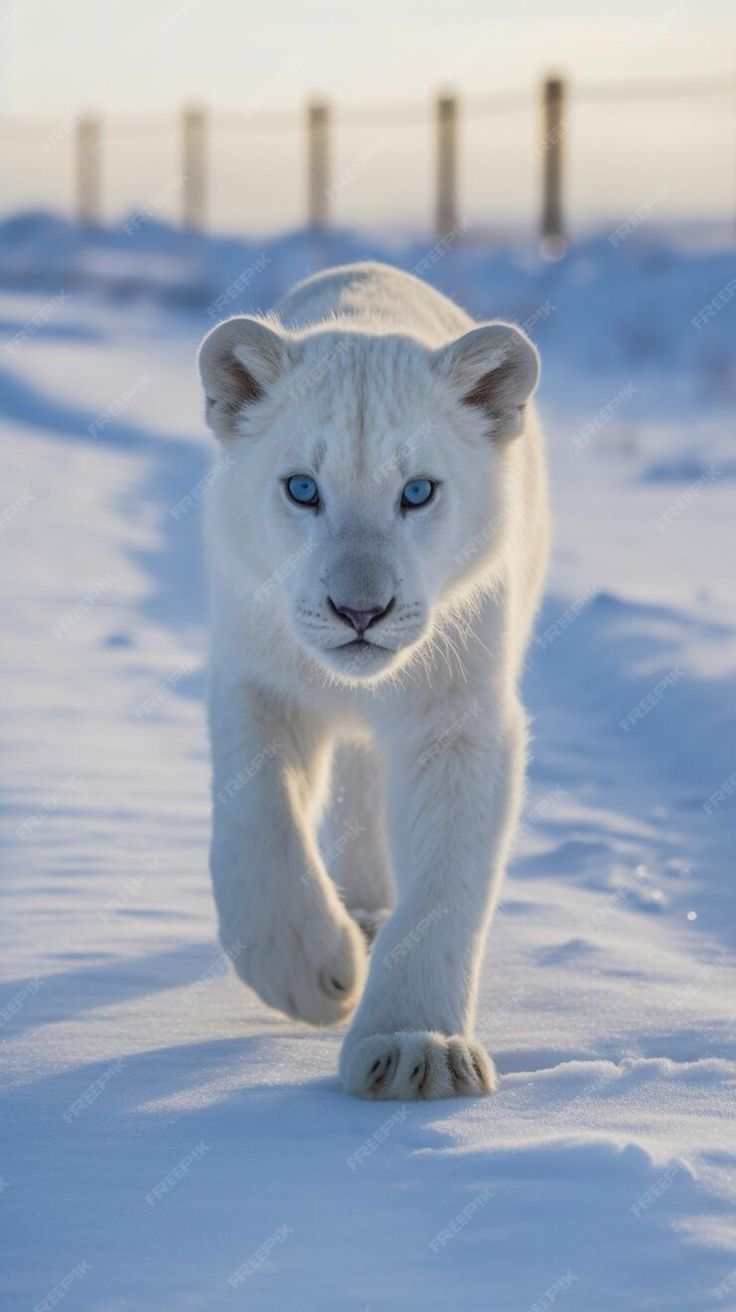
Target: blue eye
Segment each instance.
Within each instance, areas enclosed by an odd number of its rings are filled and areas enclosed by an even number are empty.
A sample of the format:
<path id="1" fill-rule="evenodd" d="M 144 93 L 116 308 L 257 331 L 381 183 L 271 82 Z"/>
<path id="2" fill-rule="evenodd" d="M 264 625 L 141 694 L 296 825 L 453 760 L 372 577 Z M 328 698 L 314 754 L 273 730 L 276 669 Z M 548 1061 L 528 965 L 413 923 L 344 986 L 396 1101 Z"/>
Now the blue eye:
<path id="1" fill-rule="evenodd" d="M 286 482 L 286 489 L 290 499 L 298 505 L 315 508 L 319 503 L 319 490 L 316 480 L 309 475 L 299 474 L 290 477 Z"/>
<path id="2" fill-rule="evenodd" d="M 405 486 L 402 493 L 401 506 L 404 509 L 418 508 L 425 505 L 432 499 L 437 483 L 425 478 L 410 480 Z"/>

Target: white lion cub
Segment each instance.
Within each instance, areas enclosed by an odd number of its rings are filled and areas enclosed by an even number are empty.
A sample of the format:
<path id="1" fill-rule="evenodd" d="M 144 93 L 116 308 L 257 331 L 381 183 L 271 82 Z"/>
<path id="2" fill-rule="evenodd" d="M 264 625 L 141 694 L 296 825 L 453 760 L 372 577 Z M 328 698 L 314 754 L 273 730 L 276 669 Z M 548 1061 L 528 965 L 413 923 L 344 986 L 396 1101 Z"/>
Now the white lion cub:
<path id="1" fill-rule="evenodd" d="M 329 269 L 298 284 L 270 317 L 229 319 L 209 332 L 199 355 L 209 421 L 224 450 L 209 491 L 208 526 L 212 602 L 211 731 L 214 762 L 214 826 L 211 861 L 222 942 L 240 976 L 274 1008 L 317 1025 L 344 1021 L 358 1005 L 342 1048 L 340 1066 L 344 1089 L 362 1097 L 404 1099 L 487 1093 L 495 1087 L 494 1066 L 474 1037 L 475 1007 L 484 942 L 519 811 L 525 760 L 525 717 L 516 692 L 521 662 L 544 576 L 548 547 L 548 515 L 543 443 L 531 398 L 538 380 L 538 353 L 522 331 L 507 322 L 475 323 L 449 300 L 414 277 L 378 263 Z M 369 963 L 366 942 L 380 925 Z"/>

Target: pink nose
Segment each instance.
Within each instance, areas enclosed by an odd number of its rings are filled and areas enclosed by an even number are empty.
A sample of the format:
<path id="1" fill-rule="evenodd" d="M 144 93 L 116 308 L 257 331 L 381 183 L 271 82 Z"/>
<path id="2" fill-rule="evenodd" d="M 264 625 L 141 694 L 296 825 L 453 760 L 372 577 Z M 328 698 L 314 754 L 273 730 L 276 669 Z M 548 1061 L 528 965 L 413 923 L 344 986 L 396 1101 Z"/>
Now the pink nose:
<path id="1" fill-rule="evenodd" d="M 385 606 L 381 606 L 368 609 L 355 609 L 351 607 L 337 604 L 328 596 L 328 602 L 334 613 L 353 627 L 357 634 L 361 637 L 366 629 L 378 619 L 387 614 L 394 604 L 393 599 Z"/>

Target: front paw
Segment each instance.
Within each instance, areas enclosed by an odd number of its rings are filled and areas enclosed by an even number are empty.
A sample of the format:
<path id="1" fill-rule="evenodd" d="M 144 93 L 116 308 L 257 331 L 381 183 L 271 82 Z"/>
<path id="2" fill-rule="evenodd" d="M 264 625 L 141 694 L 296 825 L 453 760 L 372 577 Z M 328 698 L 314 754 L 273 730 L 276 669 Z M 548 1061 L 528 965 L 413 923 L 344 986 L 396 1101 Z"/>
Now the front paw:
<path id="1" fill-rule="evenodd" d="M 237 972 L 272 1008 L 314 1025 L 330 1025 L 343 1022 L 350 1017 L 360 996 L 366 973 L 366 945 L 360 930 L 347 914 L 337 916 L 305 914 L 295 920 L 290 917 L 265 925 L 257 938 L 251 939 L 246 949 L 228 952 Z"/>
<path id="2" fill-rule="evenodd" d="M 348 1036 L 341 1052 L 340 1067 L 342 1082 L 346 1092 L 362 1098 L 402 1100 L 437 1099 L 461 1095 L 482 1096 L 495 1091 L 497 1083 L 494 1065 L 482 1047 L 476 1042 L 461 1035 L 446 1036 L 436 1032 L 404 1031 L 393 1033 L 379 1034 L 353 1040 Z"/>

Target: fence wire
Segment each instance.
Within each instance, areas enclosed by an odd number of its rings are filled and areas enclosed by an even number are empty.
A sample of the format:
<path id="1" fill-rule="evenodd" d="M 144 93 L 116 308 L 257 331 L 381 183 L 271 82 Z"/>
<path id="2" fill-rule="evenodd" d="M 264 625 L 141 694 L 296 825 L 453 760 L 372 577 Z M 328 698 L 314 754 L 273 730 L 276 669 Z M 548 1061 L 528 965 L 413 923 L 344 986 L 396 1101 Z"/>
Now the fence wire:
<path id="1" fill-rule="evenodd" d="M 459 136 L 465 124 L 476 168 L 483 165 L 482 124 L 489 124 L 485 147 L 489 167 L 515 168 L 503 130 L 503 142 L 490 125 L 514 115 L 523 165 L 535 172 L 545 163 L 541 212 L 550 214 L 550 185 L 558 191 L 552 207 L 560 217 L 569 198 L 568 172 L 574 175 L 582 157 L 590 158 L 589 131 L 580 156 L 578 109 L 621 105 L 621 113 L 638 106 L 723 103 L 726 114 L 736 123 L 736 74 L 724 73 L 706 77 L 598 81 L 547 79 L 542 98 L 538 87 L 512 87 L 459 96 L 448 89 L 441 97 L 376 103 L 318 103 L 284 108 L 254 102 L 237 107 L 191 106 L 178 114 L 142 111 L 105 113 L 90 104 L 77 116 L 60 117 L 0 114 L 0 143 L 16 163 L 24 147 L 44 161 L 30 190 L 36 192 L 63 167 L 67 172 L 78 218 L 99 223 L 102 195 L 120 197 L 133 173 L 152 173 L 150 146 L 166 151 L 168 179 L 178 171 L 182 221 L 189 227 L 206 226 L 214 199 L 236 208 L 239 190 L 246 196 L 242 166 L 232 167 L 239 141 L 248 141 L 261 201 L 270 188 L 276 206 L 289 195 L 283 214 L 298 222 L 299 201 L 292 189 L 307 186 L 308 221 L 321 224 L 333 219 L 332 209 L 341 209 L 343 195 L 371 166 L 380 175 L 379 155 L 394 161 L 405 131 L 434 133 L 435 213 L 438 231 L 458 214 Z M 345 133 L 359 135 L 369 129 L 382 144 L 380 152 L 368 146 L 360 157 L 345 159 Z M 549 129 L 547 92 L 554 83 L 564 101 L 562 128 Z M 438 120 L 441 103 L 452 105 L 450 130 Z M 17 185 L 8 169 L 9 189 L 21 197 L 21 169 L 16 173 Z M 730 175 L 736 155 L 733 151 L 721 171 L 721 177 Z M 427 174 L 432 174 L 432 138 L 427 138 Z M 176 205 L 179 195 L 173 183 L 167 182 L 167 195 Z M 631 180 L 643 172 L 638 159 L 631 167 Z M 324 203 L 318 204 L 315 176 L 319 177 Z M 321 114 L 322 136 L 314 131 L 315 117 Z M 394 195 L 392 184 L 383 182 L 383 195 Z M 653 117 L 654 131 L 661 130 L 663 120 Z M 375 213 L 376 195 L 370 196 L 370 214 Z M 23 185 L 34 172 L 23 169 Z M 627 152 L 631 139 L 622 129 Z M 454 193 L 441 196 L 443 186 Z M 252 197 L 253 173 L 248 174 Z"/>

